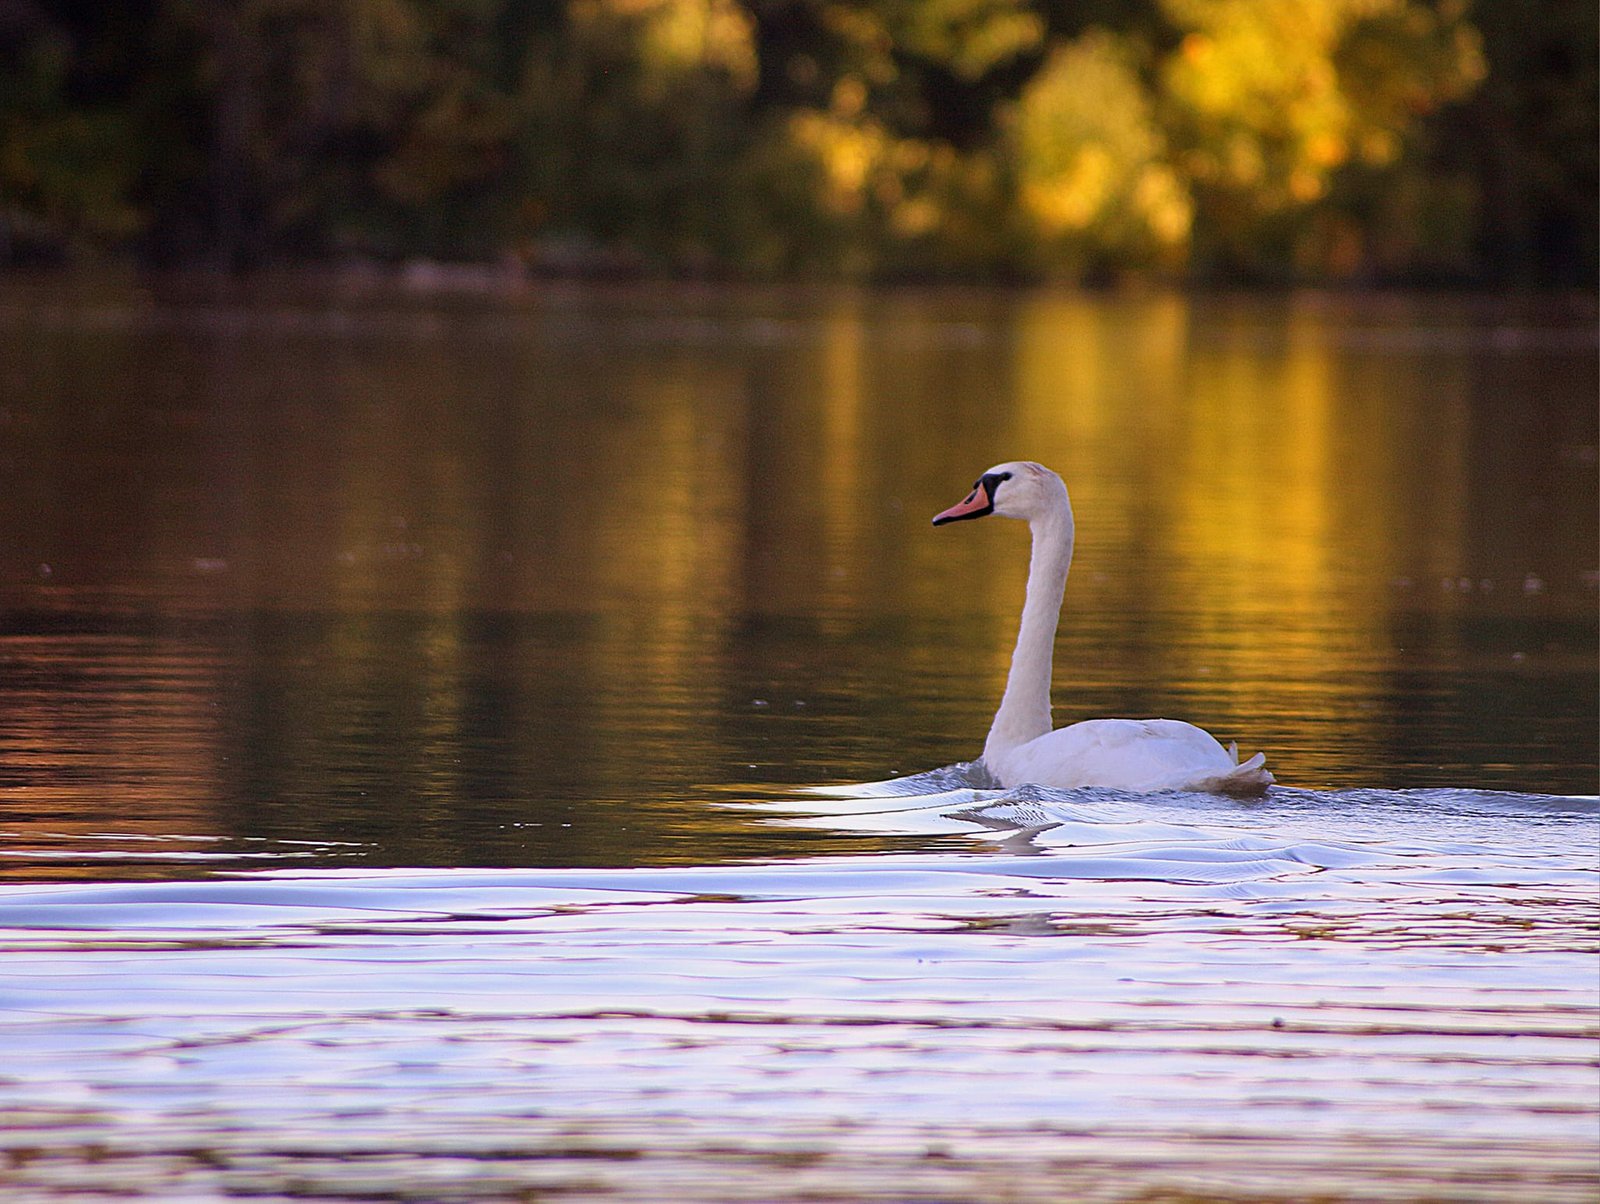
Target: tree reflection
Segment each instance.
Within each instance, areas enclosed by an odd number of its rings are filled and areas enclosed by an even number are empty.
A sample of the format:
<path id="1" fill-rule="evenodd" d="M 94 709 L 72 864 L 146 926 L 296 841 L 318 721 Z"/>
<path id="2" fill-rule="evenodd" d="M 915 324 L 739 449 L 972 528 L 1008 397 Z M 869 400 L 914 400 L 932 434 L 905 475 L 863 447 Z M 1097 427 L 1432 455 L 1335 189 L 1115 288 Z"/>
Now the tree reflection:
<path id="1" fill-rule="evenodd" d="M 406 862 L 624 862 L 770 852 L 774 836 L 706 802 L 824 777 L 874 777 L 972 757 L 1002 689 L 1026 572 L 1025 531 L 999 521 L 934 532 L 927 522 L 990 463 L 1025 455 L 1060 469 L 1073 493 L 1081 533 L 1058 644 L 1057 720 L 1109 714 L 1176 714 L 1270 753 L 1281 780 L 1311 784 L 1456 784 L 1580 790 L 1593 760 L 1594 361 L 1589 327 L 1547 315 L 1444 300 L 1389 304 L 1021 294 L 582 289 L 451 312 L 394 299 L 349 309 L 262 297 L 230 308 L 100 309 L 94 321 L 32 303 L 0 333 L 20 384 L 8 406 L 15 487 L 0 503 L 5 799 L 26 809 L 28 829 L 365 841 L 371 856 Z M 74 423 L 85 397 L 115 397 L 99 420 Z"/>

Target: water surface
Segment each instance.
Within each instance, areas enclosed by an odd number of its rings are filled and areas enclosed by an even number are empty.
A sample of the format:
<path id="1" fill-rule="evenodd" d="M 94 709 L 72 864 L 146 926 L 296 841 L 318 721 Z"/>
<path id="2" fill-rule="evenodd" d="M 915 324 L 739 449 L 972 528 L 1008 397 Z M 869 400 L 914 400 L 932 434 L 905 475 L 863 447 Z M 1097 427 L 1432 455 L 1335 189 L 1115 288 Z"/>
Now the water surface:
<path id="1" fill-rule="evenodd" d="M 1592 308 L 1545 301 L 532 288 L 521 296 L 412 296 L 370 287 L 138 285 L 85 281 L 0 288 L 0 1146 L 0 1186 L 23 1200 L 110 1191 L 161 1198 L 854 1200 L 1247 1198 L 1592 1200 L 1600 1188 L 1596 1051 L 1596 337 Z M 1000 520 L 935 531 L 926 522 L 990 463 L 1025 456 L 1058 468 L 1072 490 L 1080 534 L 1057 651 L 1056 719 L 1168 713 L 1266 754 L 1282 785 L 1259 802 L 990 788 L 974 757 L 1003 682 L 1025 571 L 1025 532 Z M 938 770 L 882 789 L 804 790 Z"/>

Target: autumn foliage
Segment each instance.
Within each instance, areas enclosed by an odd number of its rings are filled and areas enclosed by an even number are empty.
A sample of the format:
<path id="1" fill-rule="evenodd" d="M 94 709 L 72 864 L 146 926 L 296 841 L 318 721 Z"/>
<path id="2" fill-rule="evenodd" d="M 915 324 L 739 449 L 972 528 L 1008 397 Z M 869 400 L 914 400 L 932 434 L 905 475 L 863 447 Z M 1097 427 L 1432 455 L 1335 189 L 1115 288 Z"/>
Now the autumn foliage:
<path id="1" fill-rule="evenodd" d="M 0 265 L 127 254 L 155 264 L 392 263 L 422 259 L 508 264 L 520 271 L 682 274 L 764 278 L 1113 279 L 1134 275 L 1204 282 L 1591 284 L 1596 276 L 1594 4 L 1574 0 L 1174 0 L 216 0 L 161 0 L 104 6 L 0 0 Z"/>

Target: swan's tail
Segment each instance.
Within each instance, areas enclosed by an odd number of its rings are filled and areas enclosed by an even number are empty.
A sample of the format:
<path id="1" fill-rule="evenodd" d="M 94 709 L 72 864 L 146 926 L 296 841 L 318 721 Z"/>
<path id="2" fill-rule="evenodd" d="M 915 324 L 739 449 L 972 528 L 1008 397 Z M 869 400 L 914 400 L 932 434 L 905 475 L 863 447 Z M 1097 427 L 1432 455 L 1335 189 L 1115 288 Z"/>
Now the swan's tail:
<path id="1" fill-rule="evenodd" d="M 1240 797 L 1254 797 L 1263 794 L 1275 780 L 1273 774 L 1265 768 L 1265 754 L 1259 752 L 1245 761 L 1237 764 L 1232 768 L 1192 784 L 1191 789 Z M 1237 763 L 1237 745 L 1230 745 L 1229 750 Z"/>

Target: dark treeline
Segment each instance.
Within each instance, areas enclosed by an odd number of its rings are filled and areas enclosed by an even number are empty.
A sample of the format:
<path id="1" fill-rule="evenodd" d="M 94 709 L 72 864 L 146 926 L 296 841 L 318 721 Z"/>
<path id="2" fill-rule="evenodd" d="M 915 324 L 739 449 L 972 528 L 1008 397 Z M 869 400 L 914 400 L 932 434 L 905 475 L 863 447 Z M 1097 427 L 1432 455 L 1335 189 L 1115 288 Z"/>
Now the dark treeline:
<path id="1" fill-rule="evenodd" d="M 126 256 L 154 266 L 392 263 L 421 259 L 498 263 L 532 271 L 637 272 L 728 276 L 1100 280 L 1132 273 L 1207 283 L 1325 282 L 1593 286 L 1598 258 L 1595 0 L 877 0 L 0 0 L 0 266 Z"/>

